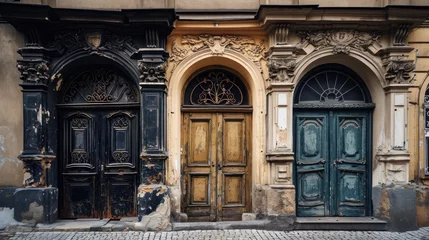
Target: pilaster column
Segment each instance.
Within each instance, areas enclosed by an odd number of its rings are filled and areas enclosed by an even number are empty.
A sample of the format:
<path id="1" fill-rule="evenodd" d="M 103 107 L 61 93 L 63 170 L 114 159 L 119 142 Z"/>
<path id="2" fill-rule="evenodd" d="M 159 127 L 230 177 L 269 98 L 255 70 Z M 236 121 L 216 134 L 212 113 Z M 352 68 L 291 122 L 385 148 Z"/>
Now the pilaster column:
<path id="1" fill-rule="evenodd" d="M 288 44 L 288 26 L 285 24 L 279 24 L 272 26 L 269 32 L 270 40 L 270 48 L 267 54 L 269 74 L 268 94 L 267 98 L 268 102 L 267 136 L 267 151 L 266 158 L 269 163 L 269 188 L 267 194 L 267 215 L 284 215 L 295 216 L 295 187 L 293 184 L 293 166 L 294 154 L 292 148 L 293 137 L 292 114 L 293 100 L 292 91 L 294 87 L 292 80 L 295 74 L 296 58 L 296 54 L 298 50 L 296 46 Z"/>
<path id="2" fill-rule="evenodd" d="M 408 115 L 407 111 L 408 105 L 408 93 L 411 86 L 410 82 L 412 78 L 411 74 L 415 67 L 413 60 L 409 60 L 408 57 L 413 48 L 399 43 L 396 35 L 393 46 L 383 49 L 381 54 L 385 71 L 385 78 L 388 84 L 385 88 L 385 114 L 386 118 L 385 125 L 385 138 L 384 149 L 375 154 L 379 164 L 378 168 L 381 173 L 383 183 L 389 182 L 402 183 L 407 183 L 409 180 L 409 167 L 410 155 L 408 151 L 408 132 L 407 128 L 408 124 Z"/>
<path id="3" fill-rule="evenodd" d="M 139 59 L 138 64 L 138 69 L 140 73 L 140 79 L 141 103 L 140 109 L 141 113 L 141 137 L 142 151 L 140 155 L 141 161 L 141 184 L 138 190 L 138 213 L 139 223 L 136 224 L 136 228 L 143 230 L 158 230 L 167 229 L 170 224 L 170 189 L 164 184 L 165 166 L 165 162 L 168 156 L 166 149 L 166 82 L 165 73 L 167 66 L 168 53 L 163 48 L 142 48 L 131 57 Z"/>
<path id="4" fill-rule="evenodd" d="M 47 94 L 49 77 L 49 63 L 48 50 L 42 47 L 34 46 L 21 48 L 18 52 L 22 55 L 23 59 L 18 61 L 17 67 L 21 74 L 22 86 L 23 97 L 24 147 L 23 151 L 19 157 L 24 163 L 25 172 L 24 177 L 24 186 L 41 187 L 47 187 L 46 181 L 49 167 L 55 156 L 49 149 L 48 142 L 48 134 L 49 114 L 47 104 Z"/>
<path id="5" fill-rule="evenodd" d="M 36 223 L 50 223 L 56 221 L 58 214 L 58 192 L 57 188 L 51 187 L 52 183 L 48 182 L 49 174 L 56 174 L 55 170 L 51 168 L 53 160 L 57 159 L 49 145 L 48 132 L 49 125 L 50 115 L 48 108 L 47 94 L 48 88 L 48 82 L 50 78 L 49 71 L 49 57 L 52 51 L 36 45 L 22 48 L 18 51 L 24 59 L 18 61 L 17 67 L 21 74 L 23 98 L 23 107 L 24 147 L 22 152 L 19 157 L 24 163 L 24 188 L 17 188 L 14 194 L 15 199 L 14 218 L 18 221 L 32 221 Z M 41 206 L 40 215 L 36 217 L 28 213 L 35 210 L 30 207 L 35 204 Z"/>

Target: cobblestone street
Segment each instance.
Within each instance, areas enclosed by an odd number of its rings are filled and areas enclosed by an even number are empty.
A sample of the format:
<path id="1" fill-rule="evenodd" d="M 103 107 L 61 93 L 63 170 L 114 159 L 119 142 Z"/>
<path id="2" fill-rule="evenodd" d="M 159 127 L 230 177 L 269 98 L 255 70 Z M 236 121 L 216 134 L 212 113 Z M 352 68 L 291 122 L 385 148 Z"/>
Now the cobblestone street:
<path id="1" fill-rule="evenodd" d="M 348 239 L 360 239 L 365 240 L 370 239 L 385 240 L 383 239 L 394 240 L 398 240 L 402 239 L 407 240 L 429 240 L 429 227 L 421 228 L 417 231 L 411 231 L 402 233 L 392 232 L 358 231 L 292 231 L 288 232 L 280 231 L 250 230 L 207 230 L 185 231 L 155 232 L 137 232 L 133 231 L 123 232 L 34 232 L 0 233 L 0 239 L 16 240 L 21 239 L 50 240 L 131 240 L 135 239 L 150 240 L 196 239 L 207 240 L 216 239 L 229 239 L 233 240 L 248 239 L 266 240 L 277 239 L 339 239 L 343 240 Z"/>

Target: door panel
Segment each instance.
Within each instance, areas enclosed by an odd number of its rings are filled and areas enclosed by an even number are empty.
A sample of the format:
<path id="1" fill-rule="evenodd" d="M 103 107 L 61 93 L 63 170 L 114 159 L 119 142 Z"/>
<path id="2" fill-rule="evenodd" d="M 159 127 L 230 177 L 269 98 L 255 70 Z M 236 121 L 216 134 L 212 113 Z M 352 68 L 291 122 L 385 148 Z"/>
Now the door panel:
<path id="1" fill-rule="evenodd" d="M 328 177 L 328 171 L 327 164 L 328 154 L 327 149 L 328 145 L 327 136 L 327 115 L 322 113 L 316 113 L 312 114 L 301 114 L 296 116 L 297 130 L 296 147 L 297 185 L 297 202 L 298 206 L 297 211 L 299 216 L 325 216 L 330 211 L 327 205 Z"/>
<path id="2" fill-rule="evenodd" d="M 102 188 L 101 197 L 103 203 L 105 203 L 103 209 L 103 217 L 114 219 L 118 219 L 122 217 L 129 217 L 137 215 L 136 207 L 137 171 L 138 173 L 137 163 L 139 150 L 138 149 L 138 122 L 137 113 L 132 111 L 124 111 L 114 111 L 101 114 L 103 118 L 106 131 L 103 131 L 101 135 L 102 152 L 105 153 L 100 164 L 102 171 L 100 172 Z"/>
<path id="3" fill-rule="evenodd" d="M 184 113 L 182 130 L 183 156 L 183 173 L 182 188 L 184 197 L 182 201 L 183 211 L 187 213 L 189 221 L 206 221 L 239 220 L 243 212 L 250 211 L 251 206 L 250 193 L 251 184 L 250 173 L 251 167 L 247 158 L 250 147 L 250 115 L 244 114 L 200 113 Z"/>
<path id="4" fill-rule="evenodd" d="M 334 207 L 335 215 L 344 216 L 366 216 L 365 206 L 366 202 L 367 178 L 366 156 L 367 152 L 367 128 L 366 124 L 367 120 L 366 114 L 340 113 L 336 113 L 333 122 L 335 129 L 337 150 L 335 152 L 333 168 L 334 172 L 332 182 L 335 192 L 331 193 L 336 197 L 335 202 L 337 207 Z"/>
<path id="5" fill-rule="evenodd" d="M 214 167 L 216 163 L 216 139 L 214 134 L 216 125 L 216 115 L 208 113 L 186 113 L 184 115 L 183 128 L 183 141 L 184 145 L 183 149 L 184 153 L 183 168 L 182 196 L 186 196 L 182 200 L 182 205 L 186 208 L 189 219 L 196 221 L 213 221 L 215 218 L 215 210 L 210 206 L 215 202 L 216 175 Z"/>
<path id="6" fill-rule="evenodd" d="M 368 216 L 368 203 L 367 192 L 368 188 L 367 173 L 368 167 L 366 161 L 368 153 L 367 148 L 368 144 L 367 131 L 368 114 L 365 112 L 357 112 L 325 111 L 327 112 L 296 113 L 296 160 L 297 212 L 298 216 Z"/>
<path id="7" fill-rule="evenodd" d="M 62 128 L 60 145 L 62 154 L 61 174 L 62 180 L 61 194 L 62 204 L 60 216 L 64 218 L 118 218 L 136 215 L 136 198 L 137 176 L 138 169 L 137 160 L 139 152 L 137 131 L 138 127 L 138 120 L 136 112 L 131 111 L 104 111 L 89 109 L 85 111 L 65 110 L 60 111 L 61 123 Z"/>

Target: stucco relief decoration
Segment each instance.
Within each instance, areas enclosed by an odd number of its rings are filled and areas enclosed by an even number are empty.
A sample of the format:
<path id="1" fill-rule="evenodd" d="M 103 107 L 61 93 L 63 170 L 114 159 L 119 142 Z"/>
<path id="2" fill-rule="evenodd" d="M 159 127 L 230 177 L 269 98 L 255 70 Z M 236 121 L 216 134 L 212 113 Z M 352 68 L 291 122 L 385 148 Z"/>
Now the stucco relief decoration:
<path id="1" fill-rule="evenodd" d="M 320 31 L 298 31 L 297 35 L 301 37 L 303 43 L 307 42 L 315 46 L 317 50 L 327 47 L 333 47 L 333 53 L 336 54 L 341 53 L 348 54 L 352 48 L 362 51 L 366 51 L 368 47 L 374 44 L 381 46 L 378 40 L 381 35 L 375 32 L 362 32 L 354 30 L 322 30 Z"/>
<path id="2" fill-rule="evenodd" d="M 167 81 L 166 76 L 167 63 L 166 62 L 156 63 L 149 63 L 141 61 L 138 64 L 138 69 L 141 75 L 140 76 L 140 80 L 143 82 L 165 82 Z"/>
<path id="3" fill-rule="evenodd" d="M 133 42 L 131 36 L 124 36 L 115 34 L 107 31 L 101 32 L 97 31 L 91 32 L 92 31 L 85 32 L 81 30 L 71 31 L 58 32 L 54 34 L 53 48 L 57 49 L 63 54 L 70 53 L 80 49 L 89 50 L 94 48 L 97 49 L 104 49 L 102 48 L 113 50 L 123 51 L 127 50 L 131 52 L 135 51 L 137 48 Z"/>
<path id="4" fill-rule="evenodd" d="M 411 77 L 410 73 L 415 69 L 415 65 L 412 60 L 403 59 L 400 57 L 395 58 L 397 59 L 392 59 L 384 63 L 386 71 L 385 76 L 386 80 L 387 80 L 392 83 L 408 83 L 411 78 Z"/>
<path id="5" fill-rule="evenodd" d="M 228 49 L 236 51 L 242 54 L 252 61 L 261 69 L 261 60 L 263 60 L 266 51 L 263 40 L 257 42 L 251 37 L 247 36 L 225 35 L 216 35 L 205 34 L 201 35 L 186 35 L 182 36 L 179 46 L 177 39 L 172 42 L 171 55 L 170 61 L 174 63 L 173 65 L 172 72 L 185 58 L 193 53 L 206 49 L 210 49 L 213 55 L 223 55 L 225 49 Z"/>
<path id="6" fill-rule="evenodd" d="M 49 72 L 48 62 L 44 61 L 18 61 L 17 67 L 21 74 L 20 79 L 28 83 L 45 83 L 48 81 L 49 77 L 48 70 Z"/>
<path id="7" fill-rule="evenodd" d="M 267 64 L 269 71 L 269 76 L 268 80 L 270 81 L 277 82 L 284 82 L 295 75 L 296 60 L 292 59 L 284 59 L 286 60 L 278 59 L 269 59 L 268 63 Z"/>

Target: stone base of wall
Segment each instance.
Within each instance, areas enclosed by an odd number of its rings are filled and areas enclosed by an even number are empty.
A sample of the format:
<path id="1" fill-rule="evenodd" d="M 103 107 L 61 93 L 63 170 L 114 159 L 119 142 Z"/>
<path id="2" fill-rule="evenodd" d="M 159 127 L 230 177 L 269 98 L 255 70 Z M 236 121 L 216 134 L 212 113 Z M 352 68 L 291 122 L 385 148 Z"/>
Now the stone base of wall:
<path id="1" fill-rule="evenodd" d="M 15 203 L 14 210 L 14 217 L 16 221 L 27 223 L 52 223 L 56 221 L 58 217 L 58 188 L 17 188 L 14 194 Z"/>
<path id="2" fill-rule="evenodd" d="M 429 226 L 429 188 L 412 184 L 410 185 L 380 185 L 373 187 L 372 194 L 374 216 L 387 221 L 387 231 L 409 231 L 418 229 L 420 227 L 424 227 Z"/>
<path id="3" fill-rule="evenodd" d="M 142 184 L 139 188 L 137 199 L 138 203 L 138 222 L 134 224 L 134 230 L 141 230 L 145 231 L 149 230 L 156 231 L 167 230 L 171 228 L 170 219 L 171 213 L 171 209 L 170 190 L 168 186 L 162 185 L 157 185 L 153 184 L 149 185 Z"/>

